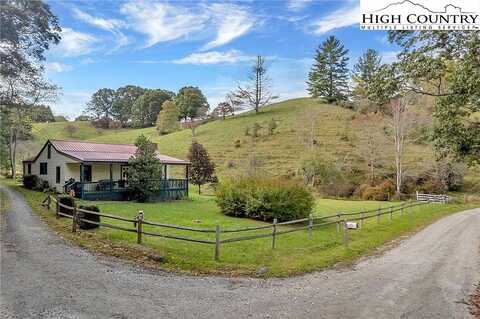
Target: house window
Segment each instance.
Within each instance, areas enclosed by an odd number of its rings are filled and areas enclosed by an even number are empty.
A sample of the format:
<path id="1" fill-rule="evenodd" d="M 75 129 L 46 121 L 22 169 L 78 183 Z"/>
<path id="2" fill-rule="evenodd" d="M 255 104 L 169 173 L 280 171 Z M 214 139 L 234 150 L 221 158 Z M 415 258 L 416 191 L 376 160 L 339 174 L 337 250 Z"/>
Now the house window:
<path id="1" fill-rule="evenodd" d="M 51 157 L 51 147 L 50 143 L 47 147 L 47 158 L 50 159 Z"/>
<path id="2" fill-rule="evenodd" d="M 40 175 L 48 175 L 48 169 L 47 164 L 49 163 L 43 162 L 41 163 L 40 164 Z"/>
<path id="3" fill-rule="evenodd" d="M 30 175 L 31 175 L 31 163 L 27 164 L 27 174 Z"/>
<path id="4" fill-rule="evenodd" d="M 61 175 L 61 171 L 59 166 L 57 166 L 56 169 L 56 183 L 58 184 L 60 183 Z"/>

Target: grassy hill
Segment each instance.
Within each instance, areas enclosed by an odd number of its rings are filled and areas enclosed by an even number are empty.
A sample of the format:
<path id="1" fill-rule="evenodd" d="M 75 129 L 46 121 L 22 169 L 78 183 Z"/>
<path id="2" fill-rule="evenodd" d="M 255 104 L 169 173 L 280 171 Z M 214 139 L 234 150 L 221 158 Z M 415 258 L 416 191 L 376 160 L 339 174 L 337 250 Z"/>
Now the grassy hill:
<path id="1" fill-rule="evenodd" d="M 316 100 L 308 98 L 300 98 L 277 103 L 266 108 L 259 114 L 249 113 L 223 120 L 213 121 L 200 126 L 196 129 L 196 139 L 206 147 L 217 166 L 219 176 L 229 176 L 245 169 L 253 151 L 261 164 L 261 168 L 272 175 L 288 175 L 296 172 L 304 156 L 309 152 L 302 138 L 310 132 L 310 118 L 315 119 L 315 137 L 317 150 L 327 158 L 333 160 L 344 159 L 359 164 L 359 160 L 354 154 L 356 139 L 355 130 L 352 126 L 354 115 L 353 111 L 336 106 L 323 104 Z M 60 122 L 34 124 L 34 139 L 23 145 L 23 153 L 33 155 L 48 138 L 65 139 L 75 139 L 117 143 L 133 143 L 138 135 L 142 133 L 158 144 L 161 153 L 185 159 L 192 137 L 191 130 L 184 130 L 160 137 L 155 128 L 107 130 L 97 129 L 91 126 L 89 122 Z M 417 170 L 435 158 L 430 145 L 407 145 L 405 157 L 405 170 L 407 174 Z M 263 127 L 258 138 L 245 135 L 246 127 L 252 127 L 256 121 Z M 278 126 L 274 135 L 268 135 L 267 125 L 272 118 L 277 122 Z M 65 129 L 65 125 L 74 124 L 78 129 L 71 136 Z M 392 149 L 386 145 L 385 154 L 393 166 Z"/>

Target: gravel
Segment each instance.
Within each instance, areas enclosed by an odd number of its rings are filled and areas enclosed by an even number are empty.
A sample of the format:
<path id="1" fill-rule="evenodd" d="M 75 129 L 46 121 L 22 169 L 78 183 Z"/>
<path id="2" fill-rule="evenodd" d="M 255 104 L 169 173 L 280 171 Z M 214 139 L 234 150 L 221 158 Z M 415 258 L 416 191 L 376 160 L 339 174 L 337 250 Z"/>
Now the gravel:
<path id="1" fill-rule="evenodd" d="M 448 216 L 429 226 L 382 255 L 363 259 L 350 269 L 324 271 L 287 279 L 196 277 L 146 270 L 118 260 L 95 255 L 70 245 L 49 230 L 30 209 L 18 193 L 6 189 L 12 201 L 10 212 L 2 215 L 0 317 L 6 318 L 263 318 L 470 318 L 467 302 L 480 278 L 480 208 Z"/>

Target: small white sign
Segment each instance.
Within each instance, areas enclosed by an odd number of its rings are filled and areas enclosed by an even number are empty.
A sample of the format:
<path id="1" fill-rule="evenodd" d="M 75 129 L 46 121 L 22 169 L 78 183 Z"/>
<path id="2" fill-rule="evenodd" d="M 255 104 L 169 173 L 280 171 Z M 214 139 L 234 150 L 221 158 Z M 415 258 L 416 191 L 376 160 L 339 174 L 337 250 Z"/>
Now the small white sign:
<path id="1" fill-rule="evenodd" d="M 346 222 L 346 227 L 349 229 L 358 229 L 358 223 L 356 222 Z"/>
<path id="2" fill-rule="evenodd" d="M 360 0 L 361 11 L 360 28 L 363 30 L 463 30 L 480 30 L 480 1 L 476 0 L 390 0 L 383 1 L 372 0 Z"/>

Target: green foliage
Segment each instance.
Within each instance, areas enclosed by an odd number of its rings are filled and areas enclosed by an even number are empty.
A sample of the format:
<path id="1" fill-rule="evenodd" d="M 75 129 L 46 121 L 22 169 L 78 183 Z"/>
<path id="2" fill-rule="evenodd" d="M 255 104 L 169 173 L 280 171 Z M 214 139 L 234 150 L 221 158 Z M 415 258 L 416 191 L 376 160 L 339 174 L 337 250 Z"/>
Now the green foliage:
<path id="1" fill-rule="evenodd" d="M 212 112 L 212 116 L 216 117 L 220 117 L 223 119 L 228 116 L 233 114 L 234 113 L 234 109 L 232 105 L 230 103 L 226 102 L 220 102 L 217 106 Z"/>
<path id="2" fill-rule="evenodd" d="M 217 198 L 217 203 L 224 214 L 232 216 L 249 218 L 270 221 L 276 218 L 280 221 L 285 221 L 303 218 L 308 216 L 313 211 L 314 201 L 313 197 L 308 189 L 292 181 L 254 177 L 249 177 L 223 183 L 221 183 L 216 192 Z"/>
<path id="3" fill-rule="evenodd" d="M 174 102 L 170 101 L 165 101 L 162 106 L 162 110 L 158 113 L 157 122 L 157 129 L 160 134 L 168 134 L 176 131 L 180 129 L 179 117 L 179 113 L 177 108 Z"/>
<path id="4" fill-rule="evenodd" d="M 73 197 L 67 196 L 59 196 L 57 199 L 60 204 L 70 207 L 74 207 L 75 203 L 75 201 Z M 72 216 L 73 214 L 72 209 L 60 206 L 58 211 L 64 214 Z"/>
<path id="5" fill-rule="evenodd" d="M 23 177 L 23 184 L 25 188 L 32 190 L 37 188 L 41 181 L 38 177 L 37 175 L 26 175 L 24 176 Z"/>
<path id="6" fill-rule="evenodd" d="M 169 91 L 157 89 L 158 90 L 148 90 L 142 95 L 137 99 L 132 107 L 131 111 L 132 127 L 145 127 L 154 126 L 158 115 L 162 108 L 163 103 L 167 101 L 172 100 L 175 94 Z"/>
<path id="7" fill-rule="evenodd" d="M 193 141 L 190 147 L 187 157 L 191 164 L 189 171 L 189 178 L 192 183 L 198 186 L 199 195 L 201 192 L 201 185 L 209 182 L 211 183 L 217 181 L 215 174 L 215 165 L 210 159 L 207 151 L 202 145 L 195 141 Z"/>
<path id="8" fill-rule="evenodd" d="M 31 107 L 30 114 L 32 122 L 54 122 L 55 118 L 49 106 L 39 105 L 38 105 Z"/>
<path id="9" fill-rule="evenodd" d="M 146 90 L 138 86 L 131 85 L 127 85 L 117 89 L 115 92 L 116 98 L 112 108 L 112 111 L 114 119 L 120 122 L 123 126 L 127 126 L 128 122 L 131 118 L 132 114 L 132 108 L 138 98 L 144 94 Z"/>
<path id="10" fill-rule="evenodd" d="M 75 120 L 76 121 L 89 121 L 92 119 L 87 115 L 80 115 L 76 117 Z"/>
<path id="11" fill-rule="evenodd" d="M 90 113 L 96 119 L 103 118 L 110 119 L 112 118 L 113 108 L 116 98 L 116 93 L 114 90 L 107 88 L 103 88 L 96 91 L 92 96 L 86 107 L 86 111 Z"/>
<path id="12" fill-rule="evenodd" d="M 320 45 L 316 52 L 315 63 L 309 73 L 307 82 L 309 94 L 313 97 L 322 97 L 327 99 L 327 101 L 332 102 L 346 99 L 348 92 L 348 69 L 347 64 L 349 60 L 347 56 L 348 52 L 337 38 L 331 36 Z"/>
<path id="13" fill-rule="evenodd" d="M 206 98 L 198 87 L 182 87 L 179 91 L 174 100 L 175 103 L 180 113 L 180 117 L 186 120 L 188 118 L 196 118 L 205 115 L 209 109 L 209 105 Z"/>
<path id="14" fill-rule="evenodd" d="M 372 76 L 370 85 L 367 88 L 367 93 L 369 100 L 379 105 L 385 105 L 389 103 L 392 99 L 399 95 L 404 94 L 404 90 L 403 86 L 404 84 L 403 79 L 399 71 L 397 64 L 385 64 L 380 67 L 376 73 Z"/>
<path id="15" fill-rule="evenodd" d="M 100 216 L 96 214 L 84 212 L 78 212 L 79 217 L 88 221 L 79 221 L 81 222 L 79 224 L 80 229 L 92 229 L 97 228 L 100 226 L 95 224 L 87 222 L 90 221 L 97 223 L 101 222 Z M 100 212 L 100 210 L 98 206 L 92 205 L 79 205 L 78 209 L 82 209 L 88 211 L 96 212 Z"/>
<path id="16" fill-rule="evenodd" d="M 60 115 L 56 115 L 55 117 L 54 115 L 54 121 L 57 122 L 68 122 L 68 119 L 64 116 Z"/>
<path id="17" fill-rule="evenodd" d="M 128 170 L 129 177 L 128 182 L 132 193 L 138 201 L 143 202 L 147 201 L 154 195 L 160 191 L 162 174 L 162 165 L 157 156 L 156 152 L 148 138 L 141 134 L 137 139 L 135 143 L 137 147 L 135 155 L 129 159 L 129 172 Z"/>

